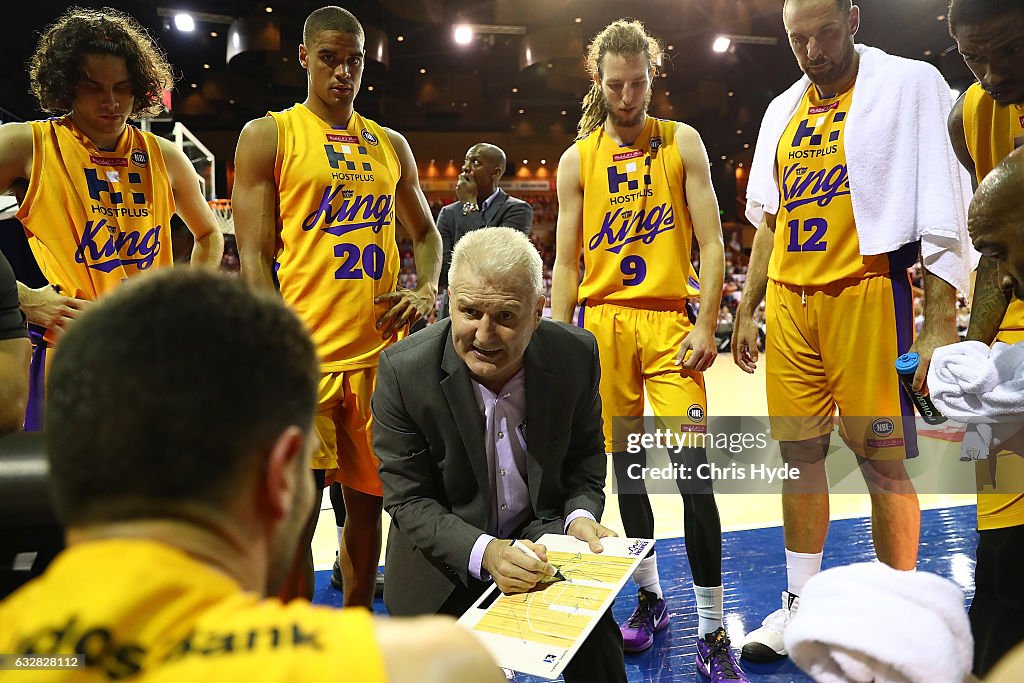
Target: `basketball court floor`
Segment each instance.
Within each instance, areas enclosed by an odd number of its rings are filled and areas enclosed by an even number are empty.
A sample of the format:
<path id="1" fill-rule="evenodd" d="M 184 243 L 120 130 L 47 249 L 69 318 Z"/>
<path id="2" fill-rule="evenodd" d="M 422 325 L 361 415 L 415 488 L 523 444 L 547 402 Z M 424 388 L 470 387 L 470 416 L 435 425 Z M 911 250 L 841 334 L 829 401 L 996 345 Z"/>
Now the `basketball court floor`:
<path id="1" fill-rule="evenodd" d="M 716 496 L 722 520 L 726 627 L 735 646 L 742 643 L 746 633 L 758 627 L 762 618 L 779 607 L 786 582 L 780 496 L 767 494 L 721 494 Z M 705 680 L 695 671 L 694 660 L 697 619 L 683 540 L 682 502 L 678 495 L 660 494 L 650 496 L 655 514 L 659 570 L 672 618 L 670 627 L 656 636 L 655 645 L 645 653 L 625 656 L 629 683 L 673 683 Z M 918 569 L 937 573 L 956 582 L 964 590 L 966 607 L 974 592 L 975 496 L 970 494 L 921 494 L 922 526 Z M 823 568 L 875 559 L 870 536 L 870 504 L 866 494 L 832 494 L 830 501 L 832 521 L 823 559 Z M 738 369 L 728 355 L 721 355 L 706 375 L 709 415 L 767 415 L 762 354 L 757 373 L 750 377 Z M 341 605 L 341 594 L 330 586 L 329 577 L 337 548 L 336 527 L 326 495 L 313 545 L 317 576 L 315 603 Z M 811 680 L 787 660 L 768 665 L 743 663 L 750 680 L 776 683 Z M 617 622 L 629 617 L 635 605 L 635 584 L 628 583 L 613 607 Z M 621 524 L 611 487 L 611 473 L 609 469 L 608 500 L 603 522 L 607 527 L 621 531 Z M 518 674 L 515 680 L 528 683 L 544 680 Z M 374 606 L 374 612 L 386 613 L 380 599 Z M 382 523 L 385 535 L 390 521 L 385 513 Z M 848 452 L 829 456 L 853 458 Z"/>

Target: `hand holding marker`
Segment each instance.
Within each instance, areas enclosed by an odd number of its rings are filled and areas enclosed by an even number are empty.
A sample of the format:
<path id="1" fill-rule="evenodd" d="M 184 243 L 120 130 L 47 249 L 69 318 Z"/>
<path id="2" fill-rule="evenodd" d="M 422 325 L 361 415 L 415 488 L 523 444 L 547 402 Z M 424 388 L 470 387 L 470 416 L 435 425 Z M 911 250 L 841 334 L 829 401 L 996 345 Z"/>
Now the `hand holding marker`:
<path id="1" fill-rule="evenodd" d="M 535 552 L 534 552 L 520 540 L 513 540 L 512 547 L 527 555 L 529 557 L 536 560 L 541 561 Z M 559 581 L 565 581 L 566 579 L 556 567 L 555 572 L 553 576 L 545 576 L 541 581 L 541 583 L 551 583 Z"/>

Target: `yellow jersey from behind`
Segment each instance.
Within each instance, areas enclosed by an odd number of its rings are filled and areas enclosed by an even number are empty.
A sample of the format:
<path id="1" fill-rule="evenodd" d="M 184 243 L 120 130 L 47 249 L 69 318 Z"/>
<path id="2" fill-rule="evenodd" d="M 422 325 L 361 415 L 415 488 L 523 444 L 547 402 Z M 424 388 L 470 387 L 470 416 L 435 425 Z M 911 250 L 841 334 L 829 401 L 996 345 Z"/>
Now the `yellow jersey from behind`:
<path id="1" fill-rule="evenodd" d="M 387 677 L 369 613 L 362 608 L 341 610 L 313 606 L 302 599 L 283 604 L 275 598 L 266 599 L 242 589 L 231 577 L 178 549 L 158 542 L 138 539 L 110 539 L 77 544 L 63 551 L 42 575 L 0 602 L 0 652 L 23 657 L 55 658 L 74 667 L 18 671 L 12 677 L 21 683 L 86 683 L 124 680 L 199 681 L 291 681 L 332 679 L 357 683 L 380 683 Z"/>

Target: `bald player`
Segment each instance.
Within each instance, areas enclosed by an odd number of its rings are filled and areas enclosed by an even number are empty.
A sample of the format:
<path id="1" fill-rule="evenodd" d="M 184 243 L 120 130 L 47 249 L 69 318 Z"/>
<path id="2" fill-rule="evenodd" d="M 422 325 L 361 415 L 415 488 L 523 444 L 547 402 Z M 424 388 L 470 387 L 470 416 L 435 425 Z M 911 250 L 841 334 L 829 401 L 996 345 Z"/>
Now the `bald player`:
<path id="1" fill-rule="evenodd" d="M 321 364 L 318 412 L 315 425 L 320 444 L 310 461 L 319 500 L 324 484 L 336 479 L 342 485 L 346 514 L 340 558 L 345 606 L 372 604 L 381 540 L 382 488 L 372 447 L 369 403 L 380 352 L 399 337 L 407 326 L 435 306 L 442 245 L 418 181 L 416 162 L 404 136 L 356 113 L 353 105 L 360 87 L 365 57 L 363 29 L 356 17 L 340 7 L 330 6 L 313 11 L 306 20 L 297 58 L 307 73 L 307 98 L 300 104 L 249 122 L 242 131 L 236 150 L 235 219 L 243 278 L 258 289 L 273 290 L 275 267 L 281 295 L 313 333 Z M 319 512 L 317 504 L 304 530 L 294 571 L 281 597 L 313 596 L 313 571 L 310 545 Z M 417 289 L 397 290 L 400 262 L 395 233 L 396 216 L 412 239 L 418 278 Z"/>
<path id="2" fill-rule="evenodd" d="M 978 492 L 978 539 L 975 579 L 976 590 L 969 614 L 975 643 L 973 672 L 978 676 L 985 676 L 999 660 L 1024 638 L 1024 589 L 1019 578 L 1024 574 L 1024 525 L 1021 520 L 1024 495 L 1024 481 L 1019 462 L 1024 453 L 1024 434 L 1018 431 L 1018 436 L 1000 446 L 1000 453 L 989 455 L 996 458 L 995 492 Z M 970 207 L 969 230 L 974 247 L 994 265 L 993 280 L 1002 292 L 1021 298 L 1024 293 L 1024 147 L 1011 153 L 984 177 Z M 989 461 L 979 461 L 984 467 L 984 473 L 979 472 L 979 482 L 990 482 Z"/>
<path id="3" fill-rule="evenodd" d="M 819 571 L 829 524 L 829 500 L 825 461 L 838 409 L 842 436 L 854 453 L 871 497 L 873 546 L 879 560 L 899 570 L 916 567 L 920 525 L 919 502 L 903 461 L 916 454 L 911 406 L 892 365 L 898 356 L 912 350 L 921 356 L 914 387 L 922 388 L 933 349 L 957 340 L 954 320 L 956 287 L 967 284 L 967 263 L 962 254 L 964 196 L 952 196 L 950 189 L 961 187 L 960 172 L 945 141 L 945 118 L 950 106 L 947 84 L 933 66 L 854 43 L 861 21 L 860 9 L 848 0 L 786 0 L 781 14 L 792 52 L 804 76 L 770 104 L 761 127 L 747 191 L 747 217 L 758 227 L 743 296 L 735 319 L 732 347 L 735 363 L 747 373 L 756 370 L 758 332 L 752 314 L 766 297 L 767 336 L 766 387 L 772 434 L 788 467 L 799 470 L 799 477 L 783 481 L 782 499 L 787 580 L 781 606 L 748 635 L 742 655 L 758 662 L 787 655 L 782 633 L 799 607 L 799 595 L 807 581 Z M 926 313 L 923 331 L 915 341 L 909 267 L 919 258 L 922 264 Z M 889 145 L 876 144 L 881 134 L 892 135 Z M 907 197 L 906 186 L 918 188 Z"/>
<path id="4" fill-rule="evenodd" d="M 483 227 L 511 227 L 528 235 L 533 222 L 533 210 L 530 204 L 507 194 L 497 185 L 506 170 L 506 154 L 499 146 L 482 142 L 473 145 L 466 152 L 464 163 L 455 188 L 457 201 L 442 208 L 437 221 L 437 227 L 442 237 L 443 249 L 443 263 L 440 281 L 443 297 L 441 312 L 442 317 L 448 316 L 448 273 L 455 244 L 467 233 Z"/>
<path id="5" fill-rule="evenodd" d="M 971 173 L 975 185 L 983 181 L 1004 157 L 1024 144 L 1024 17 L 1024 3 L 1011 0 L 952 0 L 947 15 L 951 34 L 965 62 L 977 79 L 956 102 L 949 118 L 949 137 L 963 166 Z M 1020 613 L 1021 596 L 1002 595 L 1003 588 L 1016 586 L 999 578 L 1024 568 L 1024 559 L 1013 550 L 1024 526 L 1024 459 L 1005 449 L 989 456 L 995 460 L 995 477 L 990 471 L 991 460 L 977 462 L 979 490 L 977 512 L 979 535 L 976 593 L 970 611 L 975 640 L 975 674 L 982 675 L 1018 640 L 1024 639 L 1024 622 Z M 989 344 L 998 341 L 1009 343 L 1024 341 L 1024 302 L 1001 284 L 999 262 L 983 254 L 978 267 L 972 297 L 972 309 L 966 339 Z M 978 197 L 973 207 L 978 220 L 1010 219 L 1024 207 L 1024 187 L 1016 194 L 1002 194 L 1008 200 L 996 211 L 992 202 Z"/>

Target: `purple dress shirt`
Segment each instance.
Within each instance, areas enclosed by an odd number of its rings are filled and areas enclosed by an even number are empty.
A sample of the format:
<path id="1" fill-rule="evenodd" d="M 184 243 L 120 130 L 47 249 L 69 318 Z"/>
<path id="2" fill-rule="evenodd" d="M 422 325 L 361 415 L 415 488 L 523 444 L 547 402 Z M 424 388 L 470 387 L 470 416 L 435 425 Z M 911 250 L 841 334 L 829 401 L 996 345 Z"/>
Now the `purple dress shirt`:
<path id="1" fill-rule="evenodd" d="M 471 552 L 468 571 L 475 579 L 486 580 L 491 579 L 482 568 L 482 558 L 487 544 L 496 538 L 507 538 L 533 515 L 527 479 L 527 467 L 528 449 L 525 436 L 526 418 L 526 384 L 525 369 L 520 369 L 496 394 L 474 380 L 472 383 L 477 402 L 485 421 L 485 445 L 494 516 L 496 527 L 479 536 Z M 574 510 L 566 520 L 565 529 L 576 518 L 582 516 L 595 519 L 587 510 Z"/>

